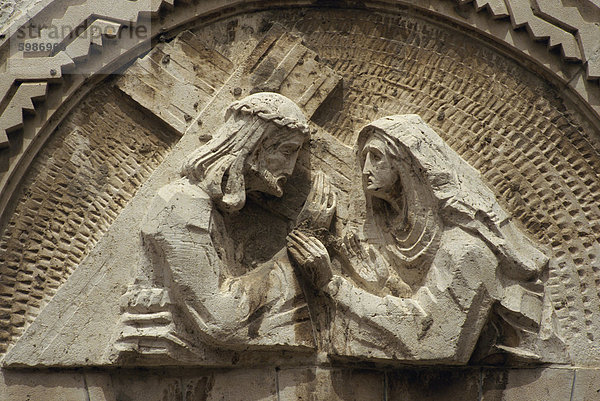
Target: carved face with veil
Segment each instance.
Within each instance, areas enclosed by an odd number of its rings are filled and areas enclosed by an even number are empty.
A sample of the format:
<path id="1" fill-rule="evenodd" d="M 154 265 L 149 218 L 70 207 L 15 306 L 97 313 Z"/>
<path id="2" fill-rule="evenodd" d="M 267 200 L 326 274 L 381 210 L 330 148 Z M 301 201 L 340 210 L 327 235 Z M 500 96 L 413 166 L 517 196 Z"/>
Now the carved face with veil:
<path id="1" fill-rule="evenodd" d="M 502 209 L 493 193 L 482 180 L 478 171 L 471 167 L 455 152 L 417 115 L 398 115 L 379 119 L 364 127 L 359 134 L 356 149 L 362 174 L 367 206 L 367 224 L 384 246 L 387 254 L 393 259 L 390 263 L 413 268 L 424 255 L 435 253 L 440 232 L 446 227 L 458 226 L 483 239 L 502 259 L 504 268 L 509 275 L 522 278 L 530 278 L 537 275 L 547 259 L 532 244 L 530 240 L 514 227 L 508 214 Z"/>
<path id="2" fill-rule="evenodd" d="M 372 135 L 366 142 L 362 150 L 360 155 L 363 177 L 365 181 L 365 188 L 367 192 L 374 196 L 391 200 L 395 197 L 396 188 L 402 185 L 397 185 L 399 180 L 398 172 L 393 163 L 384 139 L 378 135 Z"/>
<path id="3" fill-rule="evenodd" d="M 361 131 L 357 144 L 358 157 L 363 179 L 363 187 L 366 195 L 368 220 L 367 231 L 371 230 L 371 236 L 379 237 L 377 242 L 385 244 L 384 251 L 390 264 L 410 268 L 423 265 L 435 252 L 441 224 L 438 214 L 438 203 L 410 151 L 393 133 L 397 132 L 380 125 L 383 119 L 370 124 Z"/>
<path id="4" fill-rule="evenodd" d="M 536 358 L 534 343 L 527 333 L 538 333 L 540 326 L 543 297 L 538 277 L 548 260 L 511 220 L 478 172 L 445 143 L 443 139 L 417 115 L 396 115 L 379 119 L 367 125 L 359 132 L 356 148 L 366 202 L 366 217 L 361 232 L 355 233 L 351 225 L 347 225 L 340 249 L 341 276 L 334 276 L 326 288 L 338 309 L 353 314 L 339 314 L 339 323 L 334 327 L 344 327 L 344 336 L 334 347 L 345 352 L 357 343 L 386 353 L 398 342 L 397 354 L 417 359 L 434 349 L 433 344 L 447 343 L 456 359 L 467 361 L 487 321 L 493 321 L 486 332 L 484 354 L 497 345 L 507 352 Z M 423 317 L 421 321 L 407 319 L 407 315 Z M 508 333 L 513 336 L 510 344 L 504 344 Z M 381 338 L 386 338 L 385 348 L 381 349 Z M 405 308 L 415 306 L 415 310 L 407 313 Z M 395 302 L 396 306 L 387 308 L 388 302 Z"/>

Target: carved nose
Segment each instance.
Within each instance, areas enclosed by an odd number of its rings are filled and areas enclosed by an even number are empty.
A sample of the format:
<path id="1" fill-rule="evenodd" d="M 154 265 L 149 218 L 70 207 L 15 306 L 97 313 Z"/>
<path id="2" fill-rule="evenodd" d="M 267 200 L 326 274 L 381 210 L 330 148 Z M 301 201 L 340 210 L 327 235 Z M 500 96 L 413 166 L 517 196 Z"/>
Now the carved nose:
<path id="1" fill-rule="evenodd" d="M 370 155 L 367 155 L 366 159 L 365 159 L 362 171 L 363 175 L 366 175 L 371 173 L 372 171 L 372 164 L 370 159 Z"/>

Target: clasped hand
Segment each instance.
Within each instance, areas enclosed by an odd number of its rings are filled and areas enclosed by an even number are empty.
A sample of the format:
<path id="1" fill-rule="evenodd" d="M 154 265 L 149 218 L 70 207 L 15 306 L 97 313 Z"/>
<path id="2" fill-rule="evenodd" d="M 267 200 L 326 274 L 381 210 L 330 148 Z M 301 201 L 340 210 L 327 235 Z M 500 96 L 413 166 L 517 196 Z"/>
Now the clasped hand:
<path id="1" fill-rule="evenodd" d="M 295 229 L 287 236 L 287 247 L 291 257 L 298 264 L 306 278 L 318 288 L 325 286 L 331 280 L 332 274 L 331 263 L 328 251 L 320 240 L 314 236 L 306 234 L 299 229 Z M 336 207 L 337 199 L 336 194 L 332 192 L 328 177 L 322 171 L 318 171 L 314 180 L 313 185 L 302 210 L 299 215 L 298 220 L 308 231 L 314 231 L 326 229 L 330 227 Z"/>
<path id="2" fill-rule="evenodd" d="M 307 280 L 311 282 L 318 288 L 325 286 L 331 280 L 332 272 L 330 258 L 327 250 L 320 240 L 315 237 L 307 235 L 298 230 L 294 230 L 287 236 L 287 247 L 291 256 L 300 267 Z"/>
<path id="3" fill-rule="evenodd" d="M 322 229 L 329 229 L 336 209 L 337 200 L 337 196 L 331 189 L 329 179 L 326 174 L 319 170 L 316 174 L 314 181 L 303 208 L 299 214 L 298 219 L 298 223 L 307 223 L 308 227 L 315 230 Z"/>

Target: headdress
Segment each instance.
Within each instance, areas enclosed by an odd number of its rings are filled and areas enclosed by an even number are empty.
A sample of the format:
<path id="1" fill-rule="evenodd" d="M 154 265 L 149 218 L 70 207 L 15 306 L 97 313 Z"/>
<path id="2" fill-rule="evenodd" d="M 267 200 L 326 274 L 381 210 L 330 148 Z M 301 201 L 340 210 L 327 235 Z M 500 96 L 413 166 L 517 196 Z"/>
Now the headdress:
<path id="1" fill-rule="evenodd" d="M 421 175 L 425 184 L 429 187 L 438 204 L 440 215 L 445 224 L 458 226 L 480 237 L 500 259 L 502 270 L 510 277 L 517 279 L 531 279 L 537 277 L 541 269 L 548 261 L 547 257 L 519 230 L 499 204 L 494 194 L 483 181 L 478 171 L 469 165 L 455 152 L 417 115 L 396 115 L 379 119 L 369 124 L 360 131 L 357 141 L 357 153 L 361 151 L 369 137 L 376 133 L 386 140 L 392 154 L 405 154 L 411 158 L 410 162 L 415 172 Z"/>

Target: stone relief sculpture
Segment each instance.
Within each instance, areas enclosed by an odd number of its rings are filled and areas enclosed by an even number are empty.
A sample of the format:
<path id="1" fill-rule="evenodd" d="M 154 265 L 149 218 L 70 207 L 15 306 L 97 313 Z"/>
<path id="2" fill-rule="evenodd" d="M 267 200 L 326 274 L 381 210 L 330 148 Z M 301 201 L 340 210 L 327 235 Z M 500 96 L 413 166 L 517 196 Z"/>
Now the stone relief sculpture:
<path id="1" fill-rule="evenodd" d="M 366 219 L 360 230 L 347 225 L 343 235 L 330 228 L 337 202 L 333 183 L 320 171 L 313 174 L 313 185 L 293 228 L 280 250 L 249 266 L 230 232 L 229 216 L 234 216 L 245 207 L 248 194 L 262 193 L 281 198 L 283 185 L 293 172 L 300 148 L 309 136 L 308 123 L 301 110 L 289 99 L 274 93 L 257 93 L 230 105 L 222 127 L 211 141 L 196 150 L 184 165 L 181 179 L 160 189 L 141 228 L 148 259 L 142 275 L 123 297 L 121 330 L 116 350 L 144 354 L 167 354 L 178 359 L 199 359 L 202 345 L 232 349 L 316 349 L 333 355 L 433 363 L 466 364 L 475 351 L 479 358 L 502 351 L 520 360 L 535 361 L 553 351 L 542 343 L 561 344 L 550 330 L 540 339 L 545 289 L 540 277 L 549 259 L 517 228 L 475 170 L 463 160 L 416 114 L 384 117 L 366 126 L 358 136 L 356 151 L 366 202 Z"/>
<path id="2" fill-rule="evenodd" d="M 380 119 L 366 126 L 359 134 L 356 148 L 363 179 L 367 211 L 366 222 L 358 234 L 349 230 L 331 257 L 319 239 L 294 231 L 289 237 L 291 254 L 296 262 L 310 273 L 315 287 L 324 291 L 320 307 L 330 309 L 329 352 L 340 355 L 398 359 L 411 361 L 464 364 L 469 360 L 487 322 L 485 353 L 505 351 L 520 359 L 539 360 L 538 335 L 542 316 L 543 284 L 538 278 L 549 260 L 518 229 L 499 205 L 493 194 L 482 181 L 478 172 L 464 161 L 417 115 L 400 115 Z M 334 273 L 332 258 L 339 259 L 341 273 Z"/>
<path id="3" fill-rule="evenodd" d="M 223 216 L 234 214 L 245 207 L 247 193 L 260 192 L 280 198 L 283 194 L 283 186 L 293 171 L 299 151 L 310 133 L 307 121 L 301 110 L 290 100 L 278 93 L 256 93 L 232 104 L 227 111 L 224 124 L 213 139 L 190 155 L 182 170 L 182 178 L 162 188 L 154 200 L 142 225 L 142 234 L 149 260 L 145 273 L 123 298 L 123 327 L 117 347 L 120 351 L 135 351 L 148 354 L 179 353 L 183 351 L 201 354 L 196 345 L 200 343 L 231 348 L 265 345 L 287 347 L 314 347 L 313 340 L 305 303 L 284 247 L 270 259 L 257 266 L 244 266 L 235 243 L 229 235 Z"/>

